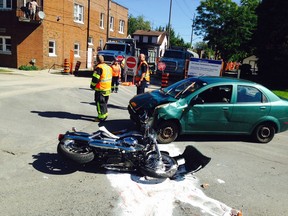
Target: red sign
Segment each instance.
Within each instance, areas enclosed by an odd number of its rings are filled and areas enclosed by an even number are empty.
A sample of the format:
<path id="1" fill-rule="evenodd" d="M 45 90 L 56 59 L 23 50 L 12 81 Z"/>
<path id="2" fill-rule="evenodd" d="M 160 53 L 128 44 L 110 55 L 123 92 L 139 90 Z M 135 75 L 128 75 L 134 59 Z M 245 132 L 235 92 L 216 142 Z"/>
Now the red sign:
<path id="1" fill-rule="evenodd" d="M 124 57 L 120 55 L 116 57 L 116 60 L 120 62 L 124 59 Z"/>
<path id="2" fill-rule="evenodd" d="M 158 68 L 158 70 L 163 71 L 165 70 L 166 66 L 167 65 L 163 62 L 159 62 L 157 66 Z"/>
<path id="3" fill-rule="evenodd" d="M 129 58 L 128 56 L 126 63 L 127 67 L 132 69 L 136 67 L 136 58 L 131 56 Z"/>

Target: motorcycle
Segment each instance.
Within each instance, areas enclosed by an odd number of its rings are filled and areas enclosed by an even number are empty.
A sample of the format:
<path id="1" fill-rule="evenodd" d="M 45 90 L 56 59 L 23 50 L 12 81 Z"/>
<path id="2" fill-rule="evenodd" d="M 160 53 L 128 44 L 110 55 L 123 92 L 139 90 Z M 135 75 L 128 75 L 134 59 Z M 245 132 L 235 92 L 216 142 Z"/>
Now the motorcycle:
<path id="1" fill-rule="evenodd" d="M 144 113 L 141 117 L 141 123 L 142 133 L 137 131 L 124 132 L 116 135 L 110 132 L 103 126 L 99 128 L 99 130 L 93 133 L 80 132 L 73 128 L 72 131 L 68 131 L 64 134 L 59 134 L 58 137 L 59 142 L 57 148 L 58 153 L 66 158 L 79 164 L 86 164 L 94 161 L 100 166 L 110 170 L 123 171 L 140 171 L 141 175 L 157 178 L 170 178 L 174 176 L 177 171 L 178 165 L 176 160 L 170 156 L 168 152 L 160 151 L 156 139 L 156 135 L 151 126 L 151 121 L 149 121 L 149 117 Z"/>

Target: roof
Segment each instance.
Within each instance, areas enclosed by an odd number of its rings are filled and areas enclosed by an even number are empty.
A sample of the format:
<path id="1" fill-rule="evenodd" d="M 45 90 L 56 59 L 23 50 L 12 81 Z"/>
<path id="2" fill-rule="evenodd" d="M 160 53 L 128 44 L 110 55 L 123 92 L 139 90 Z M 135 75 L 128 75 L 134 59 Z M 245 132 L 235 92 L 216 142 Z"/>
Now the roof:
<path id="1" fill-rule="evenodd" d="M 165 32 L 161 31 L 157 31 L 147 30 L 149 31 L 145 30 L 137 30 L 132 34 L 134 35 L 138 35 L 153 36 L 158 36 L 156 37 L 163 35 L 163 34 L 166 35 L 166 32 L 164 31 Z"/>

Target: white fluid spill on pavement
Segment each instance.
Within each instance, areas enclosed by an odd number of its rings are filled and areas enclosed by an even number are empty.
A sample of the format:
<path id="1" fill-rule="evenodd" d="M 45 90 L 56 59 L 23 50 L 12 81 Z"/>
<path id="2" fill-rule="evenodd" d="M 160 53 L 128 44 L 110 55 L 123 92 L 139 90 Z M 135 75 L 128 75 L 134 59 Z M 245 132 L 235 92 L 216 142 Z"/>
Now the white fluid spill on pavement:
<path id="1" fill-rule="evenodd" d="M 117 215 L 126 216 L 134 215 L 141 216 L 163 215 L 168 216 L 172 216 L 175 203 L 179 203 L 180 202 L 188 204 L 199 209 L 204 215 L 219 216 L 232 216 L 237 214 L 232 213 L 234 210 L 226 205 L 216 200 L 207 197 L 197 186 L 199 186 L 199 182 L 196 177 L 191 174 L 186 175 L 184 178 L 173 180 L 168 179 L 164 180 L 158 179 L 147 179 L 128 173 L 108 172 L 107 177 L 111 183 L 111 185 L 119 192 L 119 202 L 116 208 Z M 180 154 L 174 146 L 173 151 L 177 153 L 172 155 L 173 156 Z M 171 153 L 172 144 L 169 147 Z M 161 150 L 165 150 L 162 147 Z"/>

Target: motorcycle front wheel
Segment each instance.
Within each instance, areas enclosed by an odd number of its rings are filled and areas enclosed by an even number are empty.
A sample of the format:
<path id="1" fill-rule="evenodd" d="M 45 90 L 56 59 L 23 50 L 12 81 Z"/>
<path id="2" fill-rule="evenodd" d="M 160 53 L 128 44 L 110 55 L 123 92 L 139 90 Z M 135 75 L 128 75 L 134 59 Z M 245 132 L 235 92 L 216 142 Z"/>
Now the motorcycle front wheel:
<path id="1" fill-rule="evenodd" d="M 57 147 L 57 152 L 64 157 L 79 164 L 83 164 L 91 162 L 93 160 L 95 156 L 93 152 L 89 146 L 82 146 L 78 145 L 73 141 L 67 143 L 61 142 L 60 141 Z"/>
<path id="2" fill-rule="evenodd" d="M 151 153 L 150 155 L 149 153 L 147 160 L 145 161 L 145 165 L 140 167 L 140 171 L 143 175 L 152 177 L 157 178 L 170 178 L 174 176 L 177 171 L 178 165 L 175 159 L 166 154 L 161 153 L 162 157 L 162 159 L 160 162 L 158 156 L 156 153 Z"/>

